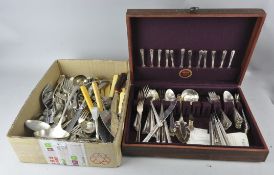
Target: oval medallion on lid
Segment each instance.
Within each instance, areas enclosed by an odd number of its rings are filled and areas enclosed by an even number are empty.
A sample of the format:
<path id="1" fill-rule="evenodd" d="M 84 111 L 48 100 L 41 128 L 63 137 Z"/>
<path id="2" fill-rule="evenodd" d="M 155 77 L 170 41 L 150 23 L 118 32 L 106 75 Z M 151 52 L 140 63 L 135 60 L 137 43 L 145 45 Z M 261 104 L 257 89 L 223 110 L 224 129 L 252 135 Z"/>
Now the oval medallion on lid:
<path id="1" fill-rule="evenodd" d="M 192 75 L 192 70 L 190 69 L 183 69 L 179 71 L 179 76 L 182 78 L 190 78 Z"/>

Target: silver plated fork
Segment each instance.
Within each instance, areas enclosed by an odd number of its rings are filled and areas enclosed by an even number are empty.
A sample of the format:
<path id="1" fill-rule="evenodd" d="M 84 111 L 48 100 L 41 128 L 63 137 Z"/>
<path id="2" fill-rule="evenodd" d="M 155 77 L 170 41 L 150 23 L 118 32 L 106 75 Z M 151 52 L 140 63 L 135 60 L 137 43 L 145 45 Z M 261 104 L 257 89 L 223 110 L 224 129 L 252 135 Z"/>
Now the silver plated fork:
<path id="1" fill-rule="evenodd" d="M 244 123 L 244 132 L 247 134 L 250 128 L 250 127 L 246 118 L 245 111 L 244 113 L 243 107 L 241 112 L 243 117 Z M 235 96 L 235 101 L 239 103 L 240 103 L 240 98 L 239 94 L 236 93 Z"/>
<path id="2" fill-rule="evenodd" d="M 231 121 L 222 109 L 220 109 L 222 118 L 221 117 L 221 122 L 225 130 L 227 130 L 230 126 L 231 128 L 232 123 Z M 208 100 L 208 101 L 212 103 L 213 102 L 220 102 L 220 96 L 215 93 L 217 92 L 212 91 L 210 92 L 208 92 L 209 97 Z"/>
<path id="3" fill-rule="evenodd" d="M 134 122 L 134 126 L 137 132 L 136 138 L 136 142 L 140 142 L 141 128 L 142 115 L 143 111 L 144 101 L 144 96 L 143 91 L 139 91 L 138 93 L 137 102 L 138 100 L 137 105 L 137 114 Z"/>

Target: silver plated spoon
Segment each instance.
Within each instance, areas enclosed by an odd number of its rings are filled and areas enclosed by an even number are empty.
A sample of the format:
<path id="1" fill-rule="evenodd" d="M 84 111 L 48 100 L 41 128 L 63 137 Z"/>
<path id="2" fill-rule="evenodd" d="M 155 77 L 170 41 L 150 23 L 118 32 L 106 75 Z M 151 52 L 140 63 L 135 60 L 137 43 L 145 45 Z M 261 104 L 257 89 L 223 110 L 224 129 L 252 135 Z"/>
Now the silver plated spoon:
<path id="1" fill-rule="evenodd" d="M 56 138 L 54 139 L 66 138 L 70 136 L 70 133 L 69 133 L 65 130 L 62 128 L 62 122 L 66 112 L 68 106 L 71 100 L 71 99 L 76 91 L 80 88 L 77 86 L 75 87 L 74 87 L 67 101 L 61 117 L 58 123 L 55 127 L 34 132 L 34 134 L 36 137 L 49 138 Z"/>
<path id="2" fill-rule="evenodd" d="M 26 120 L 25 123 L 26 127 L 27 127 L 32 130 L 35 131 L 39 131 L 43 129 L 49 129 L 50 127 L 50 125 L 48 123 L 37 120 Z"/>

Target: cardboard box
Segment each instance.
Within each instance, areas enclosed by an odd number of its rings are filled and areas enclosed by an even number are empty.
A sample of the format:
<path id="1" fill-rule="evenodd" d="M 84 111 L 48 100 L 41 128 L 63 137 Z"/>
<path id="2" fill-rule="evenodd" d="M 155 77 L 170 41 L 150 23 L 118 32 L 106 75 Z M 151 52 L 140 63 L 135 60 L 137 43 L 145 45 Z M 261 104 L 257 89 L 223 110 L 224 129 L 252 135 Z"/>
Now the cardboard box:
<path id="1" fill-rule="evenodd" d="M 41 93 L 45 85 L 49 83 L 53 85 L 57 82 L 59 75 L 63 74 L 69 76 L 74 76 L 80 74 L 88 76 L 94 76 L 107 79 L 111 81 L 114 74 L 119 74 L 124 72 L 128 73 L 128 62 L 126 61 L 89 60 L 57 60 L 52 65 L 31 93 L 19 113 L 7 134 L 8 139 L 20 161 L 31 163 L 48 163 L 49 160 L 46 159 L 40 145 L 49 141 L 52 144 L 57 144 L 65 146 L 75 146 L 76 143 L 72 143 L 67 141 L 43 140 L 33 137 L 32 138 L 32 133 L 27 132 L 27 130 L 24 126 L 24 122 L 29 119 L 32 119 L 41 109 L 42 104 L 40 98 Z M 124 120 L 126 111 L 129 87 L 129 82 L 127 82 L 125 99 L 123 105 L 124 109 L 118 131 L 113 143 L 84 143 L 80 145 L 85 155 L 84 166 L 112 167 L 116 167 L 120 165 L 122 156 L 121 153 L 121 141 L 122 137 Z M 54 159 L 49 161 L 55 165 L 57 163 Z M 76 159 L 76 165 L 78 165 Z"/>
<path id="2" fill-rule="evenodd" d="M 127 25 L 130 71 L 132 84 L 130 93 L 122 147 L 123 154 L 131 156 L 142 156 L 165 157 L 222 160 L 245 161 L 265 161 L 269 150 L 259 129 L 248 105 L 241 88 L 241 84 L 250 60 L 266 16 L 265 12 L 260 9 L 197 9 L 193 8 L 191 9 L 132 9 L 127 11 Z M 174 138 L 172 143 L 156 143 L 155 139 L 148 143 L 136 142 L 136 132 L 133 126 L 136 114 L 137 97 L 138 91 L 142 89 L 145 85 L 149 85 L 153 90 L 166 89 L 170 88 L 174 90 L 176 95 L 181 94 L 184 89 L 195 89 L 200 95 L 199 102 L 195 103 L 197 111 L 204 104 L 208 110 L 216 106 L 207 101 L 208 91 L 215 91 L 219 96 L 226 90 L 240 94 L 241 101 L 248 122 L 250 126 L 250 130 L 247 136 L 249 140 L 249 146 L 228 146 L 189 144 L 182 143 Z M 197 118 L 194 119 L 194 126 L 205 129 L 209 128 L 208 122 L 210 114 L 206 115 L 201 112 L 197 112 Z M 206 68 L 198 67 L 198 52 L 202 49 L 208 50 L 207 64 Z M 169 56 L 169 66 L 166 67 L 165 49 L 174 49 L 174 61 L 175 67 L 171 67 L 171 60 Z M 229 50 L 223 68 L 218 68 L 221 64 L 222 50 Z M 227 68 L 229 64 L 229 54 L 233 49 L 237 50 L 232 64 L 231 68 Z M 187 51 L 191 49 L 193 51 L 192 62 L 192 67 L 188 68 Z M 143 112 L 142 126 L 144 126 L 145 118 L 148 114 L 149 102 L 145 102 L 145 106 Z M 211 50 L 217 51 L 214 68 L 211 67 Z M 180 66 L 181 55 L 180 50 L 186 48 L 184 63 L 184 67 Z M 157 49 L 162 49 L 161 67 L 158 67 Z M 140 49 L 145 49 L 145 67 L 142 66 L 142 60 L 140 54 Z M 154 65 L 152 68 L 150 58 L 149 49 L 154 49 Z M 174 110 L 174 116 L 175 120 L 179 120 L 179 104 L 177 103 L 176 110 Z M 155 101 L 156 110 L 160 111 L 160 101 Z M 243 132 L 232 127 L 228 132 Z M 185 121 L 188 121 L 189 115 L 184 115 Z M 145 138 L 146 134 L 142 134 L 141 141 Z M 229 106 L 229 102 L 219 105 Z M 164 103 L 165 109 L 167 108 L 169 103 Z M 169 124 L 169 117 L 167 121 Z M 232 117 L 229 118 L 233 121 Z"/>

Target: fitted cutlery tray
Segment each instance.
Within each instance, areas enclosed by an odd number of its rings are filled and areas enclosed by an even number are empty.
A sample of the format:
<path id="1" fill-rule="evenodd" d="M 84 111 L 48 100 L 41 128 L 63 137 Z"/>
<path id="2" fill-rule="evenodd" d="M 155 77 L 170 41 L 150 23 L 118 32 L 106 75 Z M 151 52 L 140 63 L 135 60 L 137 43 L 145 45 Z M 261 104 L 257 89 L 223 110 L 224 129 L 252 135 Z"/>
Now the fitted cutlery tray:
<path id="1" fill-rule="evenodd" d="M 252 114 L 240 86 L 251 58 L 254 49 L 266 15 L 264 11 L 259 9 L 218 9 L 214 10 L 206 9 L 184 10 L 136 10 L 127 10 L 127 24 L 131 86 L 122 145 L 122 151 L 124 155 L 137 156 L 169 157 L 220 160 L 247 161 L 265 161 L 268 154 L 268 148 Z M 236 104 L 236 108 L 240 111 L 243 109 L 250 127 L 247 137 L 249 142 L 249 146 L 231 146 L 188 144 L 179 142 L 176 138 L 172 137 L 172 143 L 159 143 L 153 138 L 148 142 L 141 142 L 147 136 L 141 133 L 141 141 L 137 142 L 135 138 L 137 133 L 134 127 L 134 120 L 137 113 L 136 107 L 138 103 L 138 92 L 147 84 L 151 89 L 162 90 L 172 89 L 176 95 L 181 93 L 186 89 L 193 89 L 197 91 L 200 97 L 199 102 L 193 102 L 191 107 L 186 101 L 181 104 L 185 122 L 188 120 L 188 115 L 190 110 L 195 113 L 194 127 L 208 130 L 209 114 L 214 109 L 222 109 L 232 121 L 233 104 L 230 102 L 223 102 L 216 104 L 209 103 L 207 99 L 208 92 L 213 91 L 222 97 L 223 91 L 229 91 L 233 94 L 238 93 L 241 100 L 242 108 Z M 200 65 L 206 63 L 205 66 L 199 66 L 199 51 L 208 51 L 206 62 L 203 58 Z M 144 102 L 143 113 L 143 119 L 148 114 L 149 102 L 146 98 Z M 176 121 L 179 117 L 179 103 L 177 103 L 173 112 Z M 228 133 L 239 132 L 243 132 L 243 129 L 237 129 L 233 126 L 226 131 Z M 160 101 L 155 99 L 154 104 L 157 111 L 160 112 Z M 213 49 L 216 52 L 215 63 L 211 65 Z M 169 102 L 163 102 L 164 110 L 169 106 Z M 228 56 L 222 62 L 224 50 Z M 231 59 L 231 50 L 235 51 L 235 56 Z M 142 120 L 141 126 L 144 126 L 146 120 Z M 190 59 L 188 54 L 190 50 L 192 54 Z M 182 55 L 182 50 L 185 50 L 185 56 Z M 170 124 L 169 117 L 166 124 Z"/>

